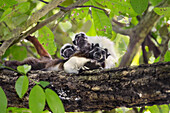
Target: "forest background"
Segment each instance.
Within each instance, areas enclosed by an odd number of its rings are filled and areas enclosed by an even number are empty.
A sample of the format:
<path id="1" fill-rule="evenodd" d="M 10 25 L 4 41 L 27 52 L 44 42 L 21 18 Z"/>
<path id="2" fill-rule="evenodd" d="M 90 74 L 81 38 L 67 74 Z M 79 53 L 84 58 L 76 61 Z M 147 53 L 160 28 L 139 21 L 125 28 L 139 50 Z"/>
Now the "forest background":
<path id="1" fill-rule="evenodd" d="M 170 13 L 170 0 L 100 0 L 51 0 L 53 1 L 47 0 L 46 1 L 40 0 L 0 0 L 0 42 L 1 40 L 0 53 L 1 60 L 2 64 L 5 60 L 17 60 L 21 61 L 28 57 L 40 58 L 32 44 L 28 43 L 24 38 L 31 34 L 38 38 L 38 39 L 53 58 L 61 58 L 59 51 L 62 45 L 66 43 L 71 43 L 73 38 L 75 34 L 81 32 L 85 32 L 89 36 L 104 36 L 112 40 L 115 44 L 115 50 L 119 59 L 118 63 L 116 65 L 120 67 L 127 66 L 131 66 L 143 64 L 151 64 L 157 62 L 166 62 L 170 61 L 170 45 L 169 41 L 170 37 L 170 19 L 169 21 Z M 131 111 L 135 112 L 135 109 L 146 111 L 162 112 L 169 112 L 169 105 L 164 105 L 162 106 L 156 106 L 150 107 L 129 109 L 121 108 L 116 109 L 117 112 L 127 112 Z M 16 108 L 15 110 L 20 110 Z"/>

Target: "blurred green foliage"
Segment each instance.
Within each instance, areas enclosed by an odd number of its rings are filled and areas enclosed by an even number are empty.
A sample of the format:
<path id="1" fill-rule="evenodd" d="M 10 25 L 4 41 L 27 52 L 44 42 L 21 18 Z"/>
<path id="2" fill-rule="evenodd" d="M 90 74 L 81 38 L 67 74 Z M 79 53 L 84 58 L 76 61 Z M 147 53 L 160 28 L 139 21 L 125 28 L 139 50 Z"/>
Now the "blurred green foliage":
<path id="1" fill-rule="evenodd" d="M 60 57 L 59 50 L 62 45 L 66 43 L 72 43 L 72 39 L 75 33 L 81 32 L 85 32 L 89 36 L 94 36 L 98 35 L 105 36 L 111 39 L 115 44 L 115 50 L 120 61 L 122 57 L 127 50 L 129 42 L 129 37 L 124 35 L 119 34 L 113 31 L 111 22 L 113 18 L 119 22 L 124 24 L 123 29 L 127 29 L 132 28 L 138 24 L 145 14 L 152 9 L 159 15 L 163 15 L 151 31 L 152 37 L 151 39 L 156 46 L 156 47 L 160 48 L 163 46 L 162 43 L 165 39 L 163 38 L 164 34 L 162 28 L 165 26 L 169 33 L 170 27 L 169 13 L 170 7 L 155 7 L 163 0 L 90 0 L 83 5 L 87 6 L 91 5 L 95 7 L 81 7 L 73 9 L 68 13 L 58 20 L 56 20 L 45 26 L 31 35 L 35 35 L 42 44 L 47 51 L 54 57 L 52 58 Z M 47 4 L 37 0 L 0 0 L 0 41 L 8 40 L 11 35 L 11 31 L 17 28 L 22 26 L 32 14 L 40 9 Z M 47 102 L 51 109 L 55 111 L 57 107 L 61 107 L 61 112 L 64 112 L 64 109 L 58 97 L 55 93 L 48 89 L 44 91 L 39 85 L 43 86 L 44 89 L 50 83 L 43 81 L 38 82 L 40 83 L 34 82 L 37 84 L 31 91 L 29 104 L 31 109 L 22 108 L 8 107 L 6 112 L 31 112 L 29 111 L 47 113 L 50 111 L 44 111 L 45 101 L 45 97 L 47 100 Z M 32 44 L 24 40 L 23 40 L 18 43 L 14 45 L 9 48 L 1 59 L 2 61 L 9 60 L 17 60 L 21 61 L 30 56 L 39 57 L 34 48 Z M 21 99 L 27 91 L 28 82 L 28 78 L 26 76 L 22 76 L 16 81 L 16 89 L 19 96 Z M 146 106 L 143 112 L 160 113 L 169 113 L 170 109 L 170 105 L 162 105 L 158 106 L 154 105 L 155 106 Z M 137 53 L 133 60 L 132 65 L 138 65 L 144 63 L 144 56 L 142 48 L 139 48 Z M 149 63 L 158 62 L 161 57 L 155 58 L 153 51 L 151 51 L 148 45 L 145 45 L 145 49 L 147 53 L 147 58 Z M 1 111 L 5 111 L 7 106 L 7 100 L 5 94 L 0 87 L 0 107 Z M 111 111 L 107 111 L 107 113 L 129 113 L 134 110 L 131 108 L 118 108 Z M 60 8 L 56 8 L 51 10 L 48 14 L 40 19 L 39 22 L 45 20 L 58 12 Z M 164 57 L 164 61 L 170 61 L 170 42 L 168 45 L 168 52 L 167 50 Z M 74 0 L 64 0 L 66 1 L 60 5 L 66 7 L 70 5 L 76 1 Z M 20 72 L 24 72 L 25 75 L 29 71 L 29 67 L 20 67 Z M 56 103 L 50 98 L 56 98 L 60 104 L 56 107 Z M 94 113 L 100 113 L 103 111 L 97 111 Z M 83 113 L 92 113 L 90 112 L 80 112 Z M 47 0 L 45 1 L 49 2 L 52 0 Z M 141 108 L 137 108 L 139 112 Z M 27 29 L 31 29 L 34 25 L 33 26 Z M 40 98 L 37 100 L 35 99 Z"/>

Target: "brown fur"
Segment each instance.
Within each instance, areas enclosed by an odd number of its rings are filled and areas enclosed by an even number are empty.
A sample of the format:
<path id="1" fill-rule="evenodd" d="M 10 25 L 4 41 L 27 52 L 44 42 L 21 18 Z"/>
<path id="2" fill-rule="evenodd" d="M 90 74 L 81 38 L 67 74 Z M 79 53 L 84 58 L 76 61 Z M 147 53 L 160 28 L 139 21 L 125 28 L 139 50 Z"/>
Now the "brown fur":
<path id="1" fill-rule="evenodd" d="M 35 47 L 37 51 L 37 52 L 40 56 L 42 58 L 38 59 L 31 57 L 26 59 L 22 61 L 7 61 L 3 64 L 6 64 L 4 65 L 10 67 L 14 69 L 17 69 L 17 65 L 18 66 L 26 64 L 31 65 L 32 69 L 31 67 L 31 70 L 39 70 L 47 68 L 50 63 L 53 62 L 51 55 L 47 52 L 38 40 L 33 36 L 29 36 L 25 38 L 32 43 Z"/>
<path id="2" fill-rule="evenodd" d="M 45 68 L 48 69 L 49 67 L 53 67 L 57 65 L 59 65 L 59 69 L 62 70 L 65 68 L 63 66 L 66 61 L 67 60 L 59 59 L 54 59 L 52 60 L 51 60 L 47 63 Z"/>
<path id="3" fill-rule="evenodd" d="M 7 61 L 5 62 L 5 66 L 12 67 L 10 68 L 17 69 L 17 65 L 18 66 L 26 64 L 31 65 L 31 70 L 39 70 L 45 68 L 47 63 L 49 60 L 42 60 L 30 57 L 31 58 L 28 58 L 22 61 Z"/>
<path id="4" fill-rule="evenodd" d="M 50 59 L 52 59 L 51 55 L 47 52 L 39 41 L 33 36 L 29 36 L 25 38 L 32 43 L 35 47 L 37 51 L 38 54 L 42 57 L 46 57 Z"/>

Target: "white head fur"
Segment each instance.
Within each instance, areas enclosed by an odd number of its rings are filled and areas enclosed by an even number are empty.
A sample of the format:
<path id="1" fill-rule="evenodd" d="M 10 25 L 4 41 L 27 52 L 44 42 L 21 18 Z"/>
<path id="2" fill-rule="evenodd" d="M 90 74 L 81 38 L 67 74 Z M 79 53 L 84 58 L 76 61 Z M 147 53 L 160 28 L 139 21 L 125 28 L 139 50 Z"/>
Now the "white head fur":
<path id="1" fill-rule="evenodd" d="M 74 45 L 67 43 L 63 45 L 60 50 L 60 55 L 67 59 L 76 51 L 76 47 Z M 72 53 L 66 53 L 68 49 L 70 49 L 68 50 Z M 69 54 L 69 55 L 68 56 L 68 54 Z"/>
<path id="2" fill-rule="evenodd" d="M 100 47 L 105 48 L 109 51 L 107 52 L 111 54 L 106 60 L 106 68 L 110 68 L 114 67 L 116 62 L 118 62 L 118 57 L 117 59 L 116 53 L 114 48 L 114 44 L 113 41 L 112 41 L 106 37 L 100 36 L 85 36 L 87 37 L 87 41 L 90 43 L 96 44 L 97 43 L 98 43 Z M 77 34 L 83 33 L 84 32 L 81 32 Z"/>

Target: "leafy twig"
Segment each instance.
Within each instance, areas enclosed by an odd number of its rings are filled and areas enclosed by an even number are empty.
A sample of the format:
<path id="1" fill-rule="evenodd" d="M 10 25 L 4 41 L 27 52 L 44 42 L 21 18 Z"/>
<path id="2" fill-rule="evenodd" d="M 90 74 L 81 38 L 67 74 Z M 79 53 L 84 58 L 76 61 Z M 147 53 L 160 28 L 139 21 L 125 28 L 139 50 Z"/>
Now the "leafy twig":
<path id="1" fill-rule="evenodd" d="M 44 16 L 50 11 L 55 8 L 61 3 L 65 0 L 54 0 L 52 1 L 48 4 L 46 5 L 40 10 L 35 13 L 32 14 L 32 15 L 24 25 L 20 27 L 18 27 L 15 29 L 13 29 L 11 34 L 13 35 L 9 37 L 6 38 L 10 40 L 7 40 L 5 41 L 0 48 L 0 57 L 2 56 L 9 47 L 11 45 L 15 42 L 14 41 L 18 40 L 20 38 L 20 34 L 33 24 L 38 22 L 39 19 Z"/>
<path id="2" fill-rule="evenodd" d="M 63 10 L 67 11 L 77 8 L 83 8 L 90 7 L 104 11 L 107 15 L 108 15 L 107 11 L 104 9 L 91 5 L 87 5 L 77 6 L 69 7 L 65 7 L 58 5 L 60 6 L 56 6 L 59 8 Z M 46 4 L 50 3 L 43 0 L 38 0 Z"/>
<path id="3" fill-rule="evenodd" d="M 67 11 L 61 11 L 63 10 L 60 11 L 56 14 L 50 17 L 38 24 L 34 27 L 32 28 L 28 31 L 20 36 L 20 39 L 23 39 L 28 36 L 28 35 L 33 33 L 37 30 L 41 28 L 51 22 L 62 17 L 63 16 L 68 12 L 69 12 L 69 10 Z M 84 1 L 80 0 L 78 1 L 67 8 L 71 7 L 75 7 L 74 6 L 80 5 L 88 1 L 89 0 L 82 0 Z"/>
<path id="4" fill-rule="evenodd" d="M 46 4 L 50 3 L 43 0 L 38 0 Z"/>
<path id="5" fill-rule="evenodd" d="M 119 66 L 121 67 L 125 66 L 129 66 L 131 63 L 139 48 L 142 43 L 155 24 L 160 17 L 160 15 L 157 15 L 153 10 L 149 12 L 148 12 L 136 26 L 132 28 L 132 32 L 130 34 L 130 41 L 126 52 L 122 58 L 122 59 Z M 160 6 L 167 6 L 168 4 L 168 0 L 164 0 L 161 4 Z"/>

